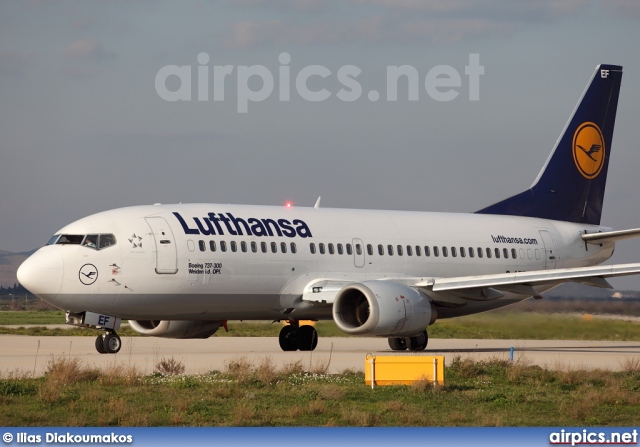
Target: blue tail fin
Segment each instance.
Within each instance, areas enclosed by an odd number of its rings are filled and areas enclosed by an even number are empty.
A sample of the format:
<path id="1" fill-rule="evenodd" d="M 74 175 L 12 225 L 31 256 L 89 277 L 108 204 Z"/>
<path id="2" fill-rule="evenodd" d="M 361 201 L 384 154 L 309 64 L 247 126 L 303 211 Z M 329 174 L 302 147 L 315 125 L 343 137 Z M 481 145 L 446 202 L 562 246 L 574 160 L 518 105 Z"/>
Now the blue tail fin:
<path id="1" fill-rule="evenodd" d="M 598 225 L 600 222 L 618 100 L 623 67 L 614 65 L 599 65 L 545 165 L 530 189 L 476 212 L 482 214 L 516 215 Z"/>

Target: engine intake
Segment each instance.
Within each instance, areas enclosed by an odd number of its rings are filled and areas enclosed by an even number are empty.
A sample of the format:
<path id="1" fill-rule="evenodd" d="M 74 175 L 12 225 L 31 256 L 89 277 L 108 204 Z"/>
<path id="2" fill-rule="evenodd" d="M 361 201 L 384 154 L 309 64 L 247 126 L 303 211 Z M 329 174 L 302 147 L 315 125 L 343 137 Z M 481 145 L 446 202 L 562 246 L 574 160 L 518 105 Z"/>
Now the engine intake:
<path id="1" fill-rule="evenodd" d="M 391 337 L 404 337 L 416 335 L 424 331 L 427 326 L 435 321 L 437 314 L 426 295 L 416 289 L 400 284 L 389 281 L 381 281 L 376 280 L 350 284 L 341 289 L 336 296 L 333 305 L 333 318 L 339 328 L 346 333 L 353 335 Z"/>
<path id="2" fill-rule="evenodd" d="M 203 339 L 208 338 L 216 332 L 221 327 L 221 321 L 193 321 L 171 320 L 129 320 L 130 326 L 137 332 L 144 335 L 164 338 L 185 339 Z"/>

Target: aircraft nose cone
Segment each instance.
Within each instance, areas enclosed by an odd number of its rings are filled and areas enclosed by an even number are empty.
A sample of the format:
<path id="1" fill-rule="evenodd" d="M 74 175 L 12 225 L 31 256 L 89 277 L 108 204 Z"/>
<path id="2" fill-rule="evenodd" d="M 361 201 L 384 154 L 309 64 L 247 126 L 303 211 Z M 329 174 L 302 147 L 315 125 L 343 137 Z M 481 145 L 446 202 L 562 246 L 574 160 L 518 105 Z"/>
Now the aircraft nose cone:
<path id="1" fill-rule="evenodd" d="M 33 294 L 43 299 L 52 298 L 56 296 L 59 292 L 62 284 L 63 274 L 63 259 L 60 253 L 53 247 L 45 247 L 36 252 L 24 261 L 20 266 L 17 272 L 18 282 Z"/>

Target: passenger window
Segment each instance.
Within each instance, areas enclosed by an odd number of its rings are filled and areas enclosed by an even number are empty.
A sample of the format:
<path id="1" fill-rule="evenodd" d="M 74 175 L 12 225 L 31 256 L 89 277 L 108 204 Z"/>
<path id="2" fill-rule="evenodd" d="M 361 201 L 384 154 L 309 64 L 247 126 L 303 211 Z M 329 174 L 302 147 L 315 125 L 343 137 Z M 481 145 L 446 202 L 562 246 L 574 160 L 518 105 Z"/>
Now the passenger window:
<path id="1" fill-rule="evenodd" d="M 339 255 L 343 255 L 344 254 L 344 250 L 343 245 L 339 243 L 338 245 L 337 243 L 337 251 Z"/>
<path id="2" fill-rule="evenodd" d="M 367 251 L 368 255 L 372 256 L 373 254 L 373 248 L 371 244 L 367 244 Z"/>
<path id="3" fill-rule="evenodd" d="M 220 248 L 222 252 L 226 252 L 227 250 L 227 246 L 225 241 L 220 241 Z"/>
<path id="4" fill-rule="evenodd" d="M 487 247 L 486 250 L 486 256 L 488 259 L 492 257 L 491 253 L 491 249 Z"/>
<path id="5" fill-rule="evenodd" d="M 495 248 L 494 251 L 496 260 L 497 259 L 501 258 L 500 257 L 500 250 L 499 248 Z"/>
<path id="6" fill-rule="evenodd" d="M 262 253 L 267 253 L 267 243 L 265 242 L 261 242 L 261 249 Z"/>
<path id="7" fill-rule="evenodd" d="M 328 250 L 329 254 L 333 255 L 335 252 L 333 243 L 329 243 L 328 246 Z"/>
<path id="8" fill-rule="evenodd" d="M 464 247 L 460 247 L 460 255 L 462 258 L 466 257 L 465 247 L 464 249 Z"/>
<path id="9" fill-rule="evenodd" d="M 503 249 L 503 254 L 505 259 L 508 259 L 509 256 L 508 249 L 506 248 Z"/>
<path id="10" fill-rule="evenodd" d="M 257 248 L 257 243 L 254 241 L 252 241 L 251 244 L 251 250 L 253 253 L 257 253 L 258 249 Z"/>
<path id="11" fill-rule="evenodd" d="M 407 253 L 408 256 L 412 256 L 413 255 L 412 248 L 410 245 L 407 245 L 406 249 Z"/>
<path id="12" fill-rule="evenodd" d="M 116 244 L 116 239 L 114 235 L 112 234 L 101 234 L 99 237 L 99 244 L 98 249 L 101 249 L 106 248 L 112 246 Z"/>
<path id="13" fill-rule="evenodd" d="M 283 253 L 287 253 L 287 246 L 286 242 L 281 242 L 281 252 Z"/>
<path id="14" fill-rule="evenodd" d="M 348 255 L 352 255 L 353 253 L 352 245 L 350 244 L 346 244 L 346 250 Z"/>
<path id="15" fill-rule="evenodd" d="M 433 252 L 435 257 L 439 257 L 439 248 L 436 246 L 433 247 Z"/>
<path id="16" fill-rule="evenodd" d="M 398 256 L 402 256 L 403 254 L 403 247 L 401 245 L 397 245 L 397 252 Z"/>
<path id="17" fill-rule="evenodd" d="M 358 255 L 362 255 L 362 246 L 359 244 L 355 244 L 356 250 L 356 254 Z"/>
<path id="18" fill-rule="evenodd" d="M 446 246 L 444 246 L 443 245 L 442 250 L 443 257 L 448 257 L 448 250 Z"/>
<path id="19" fill-rule="evenodd" d="M 430 251 L 430 247 L 429 246 L 425 246 L 424 248 L 424 252 L 426 257 L 430 257 L 431 253 Z"/>
<path id="20" fill-rule="evenodd" d="M 384 255 L 384 248 L 382 244 L 378 244 L 378 252 L 380 256 Z"/>
<path id="21" fill-rule="evenodd" d="M 470 258 L 474 258 L 474 249 L 473 247 L 469 247 L 468 249 L 469 255 Z"/>
<path id="22" fill-rule="evenodd" d="M 210 241 L 209 245 L 210 249 L 210 251 L 215 252 L 216 250 L 216 245 L 215 241 L 211 240 L 213 241 Z"/>
<path id="23" fill-rule="evenodd" d="M 478 246 L 477 251 L 478 258 L 483 258 L 483 251 L 481 247 L 479 247 Z"/>
<path id="24" fill-rule="evenodd" d="M 232 253 L 233 252 L 237 252 L 237 245 L 236 241 L 231 241 L 230 243 Z"/>
<path id="25" fill-rule="evenodd" d="M 277 243 L 275 242 L 271 242 L 271 252 L 273 253 L 277 253 Z"/>
<path id="26" fill-rule="evenodd" d="M 295 243 L 293 242 L 291 242 L 290 245 L 291 253 L 295 254 L 296 252 L 297 254 L 297 248 Z"/>
<path id="27" fill-rule="evenodd" d="M 247 243 L 245 241 L 241 241 L 240 247 L 241 245 L 241 251 L 244 253 L 248 252 L 247 251 Z"/>
<path id="28" fill-rule="evenodd" d="M 421 247 L 419 246 L 415 246 L 416 256 L 421 256 Z"/>
<path id="29" fill-rule="evenodd" d="M 393 256 L 394 253 L 393 248 L 393 247 L 390 243 L 387 247 L 388 254 L 389 256 Z"/>
<path id="30" fill-rule="evenodd" d="M 316 251 L 315 243 L 310 243 L 310 251 L 313 255 L 314 253 L 315 255 Z"/>
<path id="31" fill-rule="evenodd" d="M 511 249 L 512 257 L 513 259 L 517 259 L 517 252 L 515 248 L 513 248 Z"/>
<path id="32" fill-rule="evenodd" d="M 325 254 L 325 247 L 324 243 L 319 243 L 319 253 L 321 254 Z"/>
<path id="33" fill-rule="evenodd" d="M 199 240 L 199 247 L 200 251 L 205 251 L 206 249 L 206 245 L 204 240 Z"/>
<path id="34" fill-rule="evenodd" d="M 457 257 L 457 254 L 456 247 L 451 247 L 451 251 L 452 257 Z"/>
<path id="35" fill-rule="evenodd" d="M 189 251 L 193 252 L 195 250 L 195 246 L 193 240 L 189 239 L 188 241 L 187 239 L 187 246 Z"/>

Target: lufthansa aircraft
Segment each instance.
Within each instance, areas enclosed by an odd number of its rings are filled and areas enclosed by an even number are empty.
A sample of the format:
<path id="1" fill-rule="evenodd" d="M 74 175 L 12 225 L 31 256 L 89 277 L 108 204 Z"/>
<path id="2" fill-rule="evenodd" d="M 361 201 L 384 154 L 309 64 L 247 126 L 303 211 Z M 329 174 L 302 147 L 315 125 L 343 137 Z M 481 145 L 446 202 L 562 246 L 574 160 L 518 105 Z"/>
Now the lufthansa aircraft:
<path id="1" fill-rule="evenodd" d="M 173 338 L 208 338 L 229 320 L 269 320 L 290 322 L 280 331 L 279 342 L 283 350 L 314 350 L 318 335 L 312 326 L 298 324 L 302 320 L 332 320 L 348 335 L 386 337 L 392 350 L 422 351 L 427 345 L 427 327 L 442 318 L 450 318 L 499 308 L 539 294 L 567 281 L 610 288 L 606 278 L 640 273 L 640 264 L 598 266 L 612 256 L 616 241 L 640 235 L 640 229 L 614 231 L 600 224 L 602 207 L 622 72 L 621 66 L 599 65 L 540 174 L 529 189 L 471 214 L 386 211 L 320 208 L 319 201 L 313 208 L 204 204 L 187 204 L 136 206 L 98 213 L 65 226 L 19 267 L 18 281 L 38 297 L 67 311 L 67 324 L 104 330 L 95 343 L 99 353 L 118 353 L 122 343 L 116 332 L 122 319 L 128 319 L 132 328 L 143 335 Z"/>

